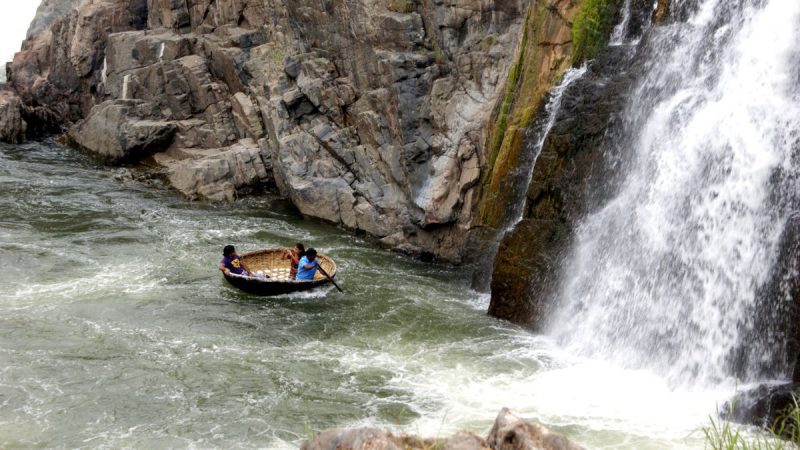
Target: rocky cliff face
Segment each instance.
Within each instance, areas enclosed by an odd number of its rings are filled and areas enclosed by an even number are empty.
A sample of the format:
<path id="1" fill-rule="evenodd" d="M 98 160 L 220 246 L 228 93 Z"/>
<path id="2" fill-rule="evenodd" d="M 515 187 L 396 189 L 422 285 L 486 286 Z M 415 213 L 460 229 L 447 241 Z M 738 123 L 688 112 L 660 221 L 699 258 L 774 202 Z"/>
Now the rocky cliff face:
<path id="1" fill-rule="evenodd" d="M 188 197 L 227 201 L 250 191 L 273 185 L 307 215 L 369 233 L 391 246 L 414 252 L 428 251 L 453 261 L 461 260 L 487 163 L 486 142 L 489 120 L 503 92 L 507 73 L 518 51 L 529 2 L 522 0 L 333 0 L 320 3 L 303 0 L 44 0 L 22 49 L 8 68 L 9 82 L 25 105 L 23 115 L 31 133 L 46 132 L 60 126 L 69 127 L 70 141 L 115 163 L 137 162 L 152 155 L 172 185 Z M 574 1 L 552 1 L 554 13 L 571 8 Z"/>
<path id="2" fill-rule="evenodd" d="M 502 240 L 495 260 L 491 283 L 492 295 L 489 314 L 537 329 L 546 316 L 549 305 L 546 300 L 552 297 L 558 283 L 560 262 L 571 241 L 571 234 L 591 203 L 591 196 L 602 197 L 602 191 L 607 192 L 612 189 L 613 179 L 607 176 L 606 158 L 614 159 L 600 152 L 601 145 L 614 137 L 607 132 L 624 100 L 624 88 L 629 81 L 627 75 L 619 70 L 620 64 L 625 64 L 624 55 L 612 50 L 600 55 L 587 73 L 564 94 L 562 109 L 544 144 L 534 167 L 532 179 L 525 195 L 523 219 Z M 590 182 L 597 179 L 609 180 L 607 184 L 599 185 Z"/>
<path id="3" fill-rule="evenodd" d="M 607 132 L 624 100 L 624 88 L 630 82 L 629 74 L 621 68 L 631 65 L 631 58 L 616 48 L 606 48 L 596 57 L 586 73 L 564 92 L 561 107 L 537 157 L 526 153 L 532 144 L 533 134 L 523 128 L 504 140 L 496 168 L 508 167 L 492 175 L 492 184 L 499 183 L 503 188 L 486 190 L 501 192 L 507 203 L 519 202 L 521 206 L 521 221 L 502 238 L 491 271 L 491 299 L 489 314 L 537 329 L 546 314 L 547 300 L 556 288 L 559 263 L 563 251 L 568 247 L 571 232 L 585 213 L 589 203 L 588 196 L 603 194 L 589 189 L 589 181 L 601 175 L 605 170 L 604 157 L 599 150 L 603 141 L 614 138 Z M 566 17 L 607 15 L 603 20 L 593 19 L 589 23 L 606 23 L 605 27 L 586 34 L 597 35 L 598 42 L 584 42 L 578 52 L 586 56 L 595 56 L 585 47 L 600 48 L 612 32 L 609 25 L 617 22 L 617 7 L 608 7 L 614 2 L 586 2 Z M 637 32 L 646 17 L 644 2 L 636 2 L 630 32 Z M 532 174 L 529 178 L 505 175 L 519 165 L 528 165 Z M 482 219 L 501 216 L 491 211 L 498 204 L 490 203 L 480 210 Z M 573 47 L 568 47 L 567 66 L 583 62 L 572 59 Z M 526 124 L 536 126 L 534 111 L 529 110 Z M 519 199 L 512 198 L 517 190 Z M 538 117 L 546 112 L 538 110 Z"/>

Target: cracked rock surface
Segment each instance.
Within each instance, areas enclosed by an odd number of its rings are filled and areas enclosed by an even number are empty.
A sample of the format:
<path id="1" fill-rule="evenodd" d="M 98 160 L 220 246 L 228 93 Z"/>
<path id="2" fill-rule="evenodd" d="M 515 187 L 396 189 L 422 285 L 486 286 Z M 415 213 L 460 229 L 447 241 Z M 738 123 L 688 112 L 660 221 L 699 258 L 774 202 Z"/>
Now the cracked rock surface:
<path id="1" fill-rule="evenodd" d="M 489 119 L 503 90 L 507 72 L 517 50 L 527 3 L 521 0 L 410 0 L 405 2 L 280 0 L 45 0 L 22 48 L 8 68 L 9 83 L 24 105 L 37 108 L 37 131 L 66 127 L 72 141 L 112 162 L 133 162 L 153 156 L 175 188 L 192 199 L 231 200 L 248 193 L 273 188 L 290 199 L 302 214 L 372 234 L 389 246 L 412 252 L 428 252 L 452 261 L 462 261 L 486 161 L 484 147 Z"/>

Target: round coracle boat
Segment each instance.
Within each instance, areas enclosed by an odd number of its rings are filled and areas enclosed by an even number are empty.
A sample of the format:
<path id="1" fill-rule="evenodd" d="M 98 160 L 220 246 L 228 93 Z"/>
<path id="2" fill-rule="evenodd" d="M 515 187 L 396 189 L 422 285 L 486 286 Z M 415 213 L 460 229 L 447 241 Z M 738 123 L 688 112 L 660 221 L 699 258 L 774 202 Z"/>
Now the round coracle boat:
<path id="1" fill-rule="evenodd" d="M 325 285 L 332 282 L 318 269 L 313 280 L 308 281 L 293 280 L 290 275 L 290 261 L 285 255 L 291 249 L 285 248 L 261 250 L 244 254 L 241 256 L 244 266 L 256 275 L 251 277 L 246 275 L 224 274 L 227 281 L 232 285 L 248 293 L 261 296 L 267 296 L 278 295 L 307 290 Z M 331 278 L 335 277 L 337 269 L 334 261 L 326 255 L 318 254 L 316 259 L 321 267 Z"/>

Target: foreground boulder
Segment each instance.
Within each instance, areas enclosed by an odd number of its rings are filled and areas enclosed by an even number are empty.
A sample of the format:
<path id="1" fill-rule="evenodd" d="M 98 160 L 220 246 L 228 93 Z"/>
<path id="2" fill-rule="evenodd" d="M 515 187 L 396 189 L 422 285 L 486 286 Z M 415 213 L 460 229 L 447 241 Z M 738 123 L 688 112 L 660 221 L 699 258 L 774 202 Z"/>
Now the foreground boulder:
<path id="1" fill-rule="evenodd" d="M 434 448 L 446 450 L 578 450 L 582 448 L 569 441 L 566 437 L 550 431 L 541 425 L 529 423 L 504 408 L 500 412 L 488 437 L 484 439 L 472 433 L 462 431 L 448 438 L 427 439 L 406 435 L 396 436 L 389 432 L 373 428 L 361 428 L 349 430 L 332 429 L 321 432 L 314 439 L 303 444 L 301 450 L 396 450 L 427 449 Z"/>
<path id="2" fill-rule="evenodd" d="M 531 449 L 554 450 L 577 450 L 582 449 L 562 435 L 552 432 L 540 424 L 530 423 L 513 414 L 506 408 L 502 408 L 487 439 L 489 446 L 494 450 L 518 450 Z"/>
<path id="3" fill-rule="evenodd" d="M 376 450 L 380 449 L 393 450 L 429 449 L 434 448 L 445 450 L 488 450 L 485 440 L 471 433 L 461 432 L 448 439 L 424 439 L 409 435 L 396 436 L 388 432 L 373 428 L 361 428 L 352 430 L 343 430 L 333 429 L 322 432 L 312 441 L 305 443 L 300 449 L 305 450 Z"/>
<path id="4" fill-rule="evenodd" d="M 15 144 L 24 142 L 27 125 L 22 116 L 22 103 L 19 97 L 11 91 L 0 91 L 0 141 Z"/>

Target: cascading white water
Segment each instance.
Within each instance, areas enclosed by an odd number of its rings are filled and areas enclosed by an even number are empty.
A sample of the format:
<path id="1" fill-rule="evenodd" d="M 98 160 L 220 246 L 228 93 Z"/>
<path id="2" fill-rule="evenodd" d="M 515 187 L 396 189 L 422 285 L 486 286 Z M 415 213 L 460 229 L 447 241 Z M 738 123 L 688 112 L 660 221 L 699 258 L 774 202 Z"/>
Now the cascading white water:
<path id="1" fill-rule="evenodd" d="M 622 17 L 620 21 L 613 30 L 610 38 L 609 45 L 615 46 L 616 45 L 623 45 L 625 34 L 627 31 L 631 16 L 631 0 L 625 0 L 622 9 Z"/>
<path id="2" fill-rule="evenodd" d="M 796 45 L 800 37 L 800 3 L 796 0 L 702 0 L 693 5 L 687 0 L 676 5 L 693 11 L 686 22 L 658 27 L 644 45 L 651 45 L 643 75 L 624 113 L 624 140 L 616 144 L 631 147 L 624 180 L 615 197 L 584 220 L 577 231 L 574 248 L 562 270 L 559 309 L 549 320 L 549 330 L 562 344 L 579 353 L 609 359 L 626 367 L 651 369 L 666 376 L 673 385 L 709 386 L 734 376 L 733 358 L 758 309 L 758 290 L 765 285 L 776 262 L 781 234 L 798 190 L 795 183 L 783 187 L 778 179 L 798 172 L 795 154 L 800 150 L 800 57 Z M 751 344 L 749 359 L 770 358 L 775 350 Z"/>
<path id="3" fill-rule="evenodd" d="M 128 91 L 130 79 L 130 74 L 123 76 L 123 84 L 121 98 L 123 100 L 127 100 L 128 98 Z"/>
<path id="4" fill-rule="evenodd" d="M 586 65 L 566 71 L 563 76 L 560 84 L 552 89 L 549 94 L 549 98 L 548 102 L 545 106 L 545 120 L 537 126 L 529 127 L 526 133 L 526 141 L 533 145 L 529 149 L 531 156 L 531 163 L 527 173 L 526 181 L 520 185 L 528 187 L 531 182 L 534 164 L 540 153 L 544 145 L 546 139 L 550 131 L 554 125 L 560 111 L 564 92 L 576 81 L 586 73 L 587 69 Z M 515 203 L 519 205 L 514 213 L 513 220 L 508 223 L 504 233 L 510 232 L 523 219 L 524 203 L 521 199 Z"/>

